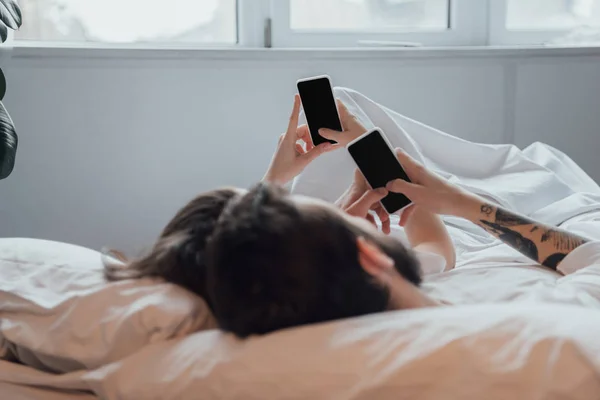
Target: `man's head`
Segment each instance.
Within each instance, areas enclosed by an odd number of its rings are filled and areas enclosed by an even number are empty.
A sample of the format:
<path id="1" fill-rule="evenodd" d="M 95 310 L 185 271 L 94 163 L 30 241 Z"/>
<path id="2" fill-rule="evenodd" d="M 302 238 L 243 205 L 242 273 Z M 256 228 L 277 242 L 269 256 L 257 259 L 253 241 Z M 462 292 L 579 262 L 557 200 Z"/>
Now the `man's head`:
<path id="1" fill-rule="evenodd" d="M 241 337 L 271 332 L 279 329 L 384 311 L 391 307 L 392 288 L 385 277 L 393 277 L 418 286 L 421 280 L 418 263 L 412 252 L 404 247 L 401 242 L 380 233 L 366 221 L 346 215 L 332 205 L 313 199 L 290 195 L 281 188 L 260 184 L 246 194 L 231 201 L 222 213 L 207 246 L 208 294 L 221 329 L 232 332 Z M 390 260 L 389 270 L 369 261 L 379 258 Z"/>

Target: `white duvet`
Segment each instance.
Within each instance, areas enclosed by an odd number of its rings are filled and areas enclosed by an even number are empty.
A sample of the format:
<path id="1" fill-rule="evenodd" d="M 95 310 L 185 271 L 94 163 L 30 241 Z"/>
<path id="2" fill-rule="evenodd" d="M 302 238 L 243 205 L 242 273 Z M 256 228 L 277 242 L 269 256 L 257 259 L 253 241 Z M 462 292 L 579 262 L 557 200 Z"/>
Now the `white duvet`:
<path id="1" fill-rule="evenodd" d="M 59 244 L 50 268 L 41 260 L 37 269 L 22 256 L 19 260 L 0 261 L 0 358 L 16 358 L 39 369 L 0 361 L 0 388 L 31 388 L 31 393 L 41 390 L 83 391 L 109 399 L 481 399 L 553 398 L 598 399 L 600 391 L 600 288 L 599 243 L 590 243 L 565 260 L 564 268 L 577 272 L 565 277 L 534 267 L 530 261 L 473 226 L 454 218 L 447 219 L 460 258 L 456 271 L 426 277 L 424 288 L 433 295 L 460 306 L 427 310 L 387 313 L 293 329 L 242 342 L 214 330 L 193 331 L 210 326 L 203 301 L 190 298 L 188 293 L 157 282 L 126 283 L 124 287 L 108 287 L 98 281 L 99 267 L 78 265 L 100 254 L 88 251 L 84 260 L 67 256 L 70 250 Z M 462 141 L 395 113 L 352 91 L 337 88 L 336 93 L 366 125 L 382 127 L 392 142 L 454 181 L 517 211 L 600 240 L 600 188 L 568 156 L 539 142 L 522 151 L 512 146 L 489 146 Z M 351 180 L 353 164 L 344 152 L 330 153 L 311 165 L 295 183 L 294 190 L 334 201 Z M 111 295 L 91 307 L 87 296 L 104 290 Z M 69 288 L 76 288 L 74 297 L 50 305 L 48 298 L 64 298 Z M 21 242 L 21 250 L 35 252 L 38 241 Z M 88 325 L 84 335 L 70 335 L 83 320 Z M 134 293 L 141 297 L 128 308 L 124 296 Z M 28 265 L 26 274 L 14 274 L 19 263 Z M 52 329 L 31 327 L 32 321 Z M 48 276 L 51 269 L 64 277 Z M 115 324 L 131 330 L 114 330 Z M 2 278 L 13 276 L 8 285 Z"/>

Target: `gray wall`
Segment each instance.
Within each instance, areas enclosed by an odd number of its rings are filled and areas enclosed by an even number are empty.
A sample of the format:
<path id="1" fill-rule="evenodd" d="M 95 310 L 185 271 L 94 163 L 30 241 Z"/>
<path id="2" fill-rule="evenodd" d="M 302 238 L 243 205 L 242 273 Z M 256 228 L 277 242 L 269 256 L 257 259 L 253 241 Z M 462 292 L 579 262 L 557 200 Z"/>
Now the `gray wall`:
<path id="1" fill-rule="evenodd" d="M 9 82 L 6 104 L 17 126 L 20 139 L 17 169 L 9 179 L 0 183 L 0 236 L 24 236 L 66 241 L 96 248 L 107 244 L 135 253 L 147 248 L 173 213 L 196 193 L 222 185 L 247 186 L 263 176 L 278 135 L 285 127 L 297 78 L 326 72 L 332 76 L 336 85 L 351 87 L 402 113 L 465 139 L 489 143 L 514 143 L 523 147 L 535 141 L 544 141 L 570 154 L 594 179 L 600 179 L 600 161 L 596 155 L 600 147 L 600 51 L 591 49 L 535 50 L 481 50 L 322 52 L 298 51 L 208 51 L 204 52 L 100 50 L 96 53 L 71 50 L 16 49 L 1 61 Z"/>

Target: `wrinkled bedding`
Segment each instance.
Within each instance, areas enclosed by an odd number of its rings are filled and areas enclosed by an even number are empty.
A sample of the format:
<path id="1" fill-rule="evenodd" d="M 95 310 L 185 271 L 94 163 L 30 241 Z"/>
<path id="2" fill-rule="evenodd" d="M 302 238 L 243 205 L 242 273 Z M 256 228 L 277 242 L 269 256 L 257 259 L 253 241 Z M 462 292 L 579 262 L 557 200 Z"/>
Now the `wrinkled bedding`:
<path id="1" fill-rule="evenodd" d="M 33 398 L 44 389 L 54 396 L 69 391 L 82 400 L 88 394 L 108 399 L 474 399 L 543 398 L 597 399 L 600 392 L 600 268 L 593 267 L 600 245 L 592 243 L 573 260 L 591 266 L 566 277 L 536 267 L 532 262 L 476 227 L 455 218 L 445 218 L 458 251 L 458 267 L 452 272 L 426 276 L 425 291 L 458 306 L 433 309 L 386 313 L 287 330 L 241 342 L 214 329 L 201 298 L 196 301 L 186 293 L 157 282 L 137 282 L 123 288 L 108 288 L 101 281 L 101 254 L 49 242 L 19 241 L 20 255 L 16 260 L 11 242 L 5 242 L 4 261 L 0 243 L 0 359 L 0 388 L 16 393 L 12 398 Z M 396 113 L 352 90 L 336 89 L 336 93 L 367 127 L 381 126 L 392 142 L 452 181 L 519 212 L 566 228 L 600 241 L 600 187 L 565 154 L 539 142 L 523 150 L 507 145 L 483 145 L 458 139 Z M 334 201 L 350 182 L 354 165 L 345 152 L 335 152 L 318 159 L 295 181 L 293 191 Z M 32 322 L 70 333 L 67 317 L 74 315 L 97 322 L 87 332 L 100 332 L 119 315 L 117 326 L 129 326 L 144 341 L 134 346 L 116 343 L 132 339 L 126 335 L 86 335 L 63 341 L 64 348 L 53 345 L 52 329 L 31 329 Z M 91 308 L 85 297 L 106 289 L 112 295 Z M 129 314 L 122 295 L 139 295 Z M 71 305 L 73 313 L 60 313 L 62 320 L 46 310 L 66 310 L 61 304 Z M 48 307 L 46 295 L 61 300 Z M 71 351 L 82 337 L 87 345 Z M 15 268 L 28 272 L 15 277 Z M 10 362 L 18 357 L 26 366 Z M 395 227 L 394 234 L 402 236 L 401 228 Z"/>

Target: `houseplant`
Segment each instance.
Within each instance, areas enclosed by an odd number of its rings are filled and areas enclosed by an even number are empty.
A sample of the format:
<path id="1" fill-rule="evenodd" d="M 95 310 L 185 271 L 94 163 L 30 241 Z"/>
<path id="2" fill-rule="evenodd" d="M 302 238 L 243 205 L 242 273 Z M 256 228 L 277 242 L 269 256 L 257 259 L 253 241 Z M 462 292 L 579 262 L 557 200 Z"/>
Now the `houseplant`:
<path id="1" fill-rule="evenodd" d="M 4 75 L 0 68 L 0 180 L 9 176 L 13 169 L 15 161 L 18 140 L 13 122 L 2 102 L 6 89 L 6 83 Z M 8 36 L 8 29 L 16 30 L 21 26 L 22 20 L 22 14 L 16 0 L 0 0 L 0 40 L 3 44 Z"/>

